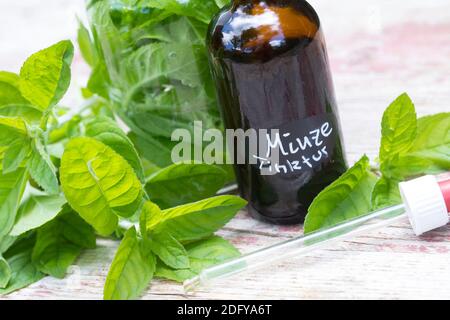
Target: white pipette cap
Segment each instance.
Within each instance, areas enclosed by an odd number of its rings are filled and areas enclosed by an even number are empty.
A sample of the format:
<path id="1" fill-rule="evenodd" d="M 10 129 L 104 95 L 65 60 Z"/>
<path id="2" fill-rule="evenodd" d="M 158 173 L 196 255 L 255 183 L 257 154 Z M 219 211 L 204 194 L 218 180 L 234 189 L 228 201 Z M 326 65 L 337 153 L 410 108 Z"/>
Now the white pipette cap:
<path id="1" fill-rule="evenodd" d="M 432 176 L 425 176 L 411 181 L 405 182 L 399 184 L 401 196 L 402 196 L 411 224 L 416 235 L 419 236 L 427 232 L 444 226 L 449 223 L 449 216 L 443 192 L 440 187 L 436 177 Z"/>

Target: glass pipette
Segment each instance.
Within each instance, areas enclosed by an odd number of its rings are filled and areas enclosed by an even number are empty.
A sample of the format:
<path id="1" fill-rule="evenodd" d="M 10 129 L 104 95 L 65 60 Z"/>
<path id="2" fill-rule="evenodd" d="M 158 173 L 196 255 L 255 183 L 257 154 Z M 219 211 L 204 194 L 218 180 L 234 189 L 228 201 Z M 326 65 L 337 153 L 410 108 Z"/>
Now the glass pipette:
<path id="1" fill-rule="evenodd" d="M 426 176 L 408 182 L 400 183 L 403 204 L 389 207 L 370 213 L 329 228 L 324 229 L 277 244 L 203 270 L 199 275 L 189 280 L 185 281 L 184 286 L 185 292 L 193 292 L 200 286 L 206 286 L 218 280 L 243 272 L 247 272 L 294 257 L 300 257 L 314 250 L 320 249 L 345 240 L 409 219 L 417 236 L 445 225 L 449 222 L 450 202 L 450 176 L 440 181 L 436 176 Z"/>

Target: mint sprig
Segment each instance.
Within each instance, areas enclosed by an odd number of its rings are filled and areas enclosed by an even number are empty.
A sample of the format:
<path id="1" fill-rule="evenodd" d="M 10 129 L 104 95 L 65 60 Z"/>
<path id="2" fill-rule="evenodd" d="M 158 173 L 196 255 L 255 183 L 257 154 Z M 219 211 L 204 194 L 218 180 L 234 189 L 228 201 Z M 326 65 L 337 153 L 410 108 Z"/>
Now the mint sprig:
<path id="1" fill-rule="evenodd" d="M 188 249 L 192 246 L 208 248 L 215 252 L 223 249 L 225 241 L 211 241 L 211 236 L 228 222 L 247 202 L 234 196 L 211 197 L 229 181 L 229 172 L 216 166 L 188 164 L 177 164 L 167 167 L 148 166 L 148 161 L 142 158 L 129 135 L 125 134 L 114 120 L 108 101 L 98 96 L 93 96 L 79 114 L 67 117 L 68 110 L 57 105 L 70 83 L 70 65 L 74 46 L 68 41 L 63 41 L 31 56 L 24 64 L 20 75 L 0 71 L 0 294 L 8 294 L 39 280 L 46 275 L 63 278 L 70 266 L 84 250 L 95 248 L 97 236 L 123 235 L 122 240 L 105 283 L 104 299 L 133 299 L 139 297 L 148 286 L 153 277 L 158 265 L 164 265 L 165 274 L 182 270 L 193 274 L 200 271 L 199 263 L 192 264 Z M 140 228 L 132 228 L 122 233 L 121 222 L 134 223 L 140 221 Z M 186 193 L 178 198 L 175 191 Z M 152 202 L 153 198 L 164 210 Z M 224 260 L 232 255 L 223 255 Z M 215 261 L 222 261 L 219 256 Z"/>
<path id="2" fill-rule="evenodd" d="M 370 169 L 369 160 L 366 156 L 329 187 L 319 194 L 309 209 L 305 224 L 305 232 L 310 232 L 337 224 L 351 218 L 356 217 L 377 209 L 401 203 L 401 199 L 398 187 L 400 181 L 426 174 L 434 174 L 450 170 L 450 113 L 442 113 L 417 119 L 414 103 L 405 92 L 395 100 L 385 111 L 382 122 L 382 136 L 379 157 L 379 170 Z M 378 179 L 373 175 L 374 171 L 378 174 Z M 360 170 L 363 165 L 364 171 Z"/>

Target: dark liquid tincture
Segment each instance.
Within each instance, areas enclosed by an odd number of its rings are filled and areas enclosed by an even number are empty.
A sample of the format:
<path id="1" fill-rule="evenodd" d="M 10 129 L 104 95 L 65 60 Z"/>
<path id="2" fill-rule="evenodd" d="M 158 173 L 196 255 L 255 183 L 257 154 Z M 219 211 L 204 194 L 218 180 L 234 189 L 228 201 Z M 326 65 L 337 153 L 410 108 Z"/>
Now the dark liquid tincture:
<path id="1" fill-rule="evenodd" d="M 333 134 L 327 137 L 328 149 L 322 154 L 322 159 L 312 165 L 303 159 L 301 153 L 294 154 L 280 165 L 278 174 L 262 176 L 259 166 L 254 164 L 234 165 L 241 193 L 249 202 L 249 213 L 258 219 L 277 224 L 294 224 L 303 222 L 308 208 L 315 196 L 346 170 L 346 165 L 336 104 L 325 44 L 317 14 L 305 0 L 234 0 L 232 4 L 224 8 L 211 22 L 207 43 L 210 53 L 210 63 L 217 90 L 222 115 L 227 129 L 281 129 L 282 134 L 289 127 L 289 133 L 301 139 L 309 134 L 315 126 L 320 128 L 324 120 L 333 126 Z M 310 163 L 312 153 L 320 152 L 323 140 L 306 151 Z M 302 171 L 290 170 L 302 166 Z M 310 133 L 308 142 L 314 141 Z"/>

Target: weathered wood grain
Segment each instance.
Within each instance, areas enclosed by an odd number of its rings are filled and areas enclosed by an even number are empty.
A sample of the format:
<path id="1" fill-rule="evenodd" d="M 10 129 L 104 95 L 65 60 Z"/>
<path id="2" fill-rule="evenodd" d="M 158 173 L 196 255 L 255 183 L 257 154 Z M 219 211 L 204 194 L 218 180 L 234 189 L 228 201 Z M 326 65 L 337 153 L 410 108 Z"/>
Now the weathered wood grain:
<path id="1" fill-rule="evenodd" d="M 450 110 L 450 2 L 446 0 L 365 0 L 311 0 L 321 17 L 327 39 L 349 161 L 353 162 L 365 153 L 374 158 L 378 150 L 380 134 L 379 124 L 385 107 L 400 93 L 407 91 L 415 101 L 418 113 L 422 115 Z M 288 261 L 251 274 L 246 274 L 223 281 L 213 288 L 203 288 L 193 296 L 186 296 L 180 285 L 165 281 L 154 281 L 143 299 L 340 299 L 401 299 L 417 298 L 426 299 L 450 299 L 450 227 L 443 228 L 420 238 L 415 237 L 406 223 L 400 223 L 383 230 L 344 243 L 336 247 L 312 253 L 305 258 Z M 46 0 L 45 6 L 38 0 L 16 1 L 0 1 L 0 20 L 19 27 L 0 29 L 0 69 L 17 71 L 22 60 L 31 53 L 62 38 L 74 38 L 76 27 L 73 13 L 83 14 L 83 0 Z M 97 249 L 84 252 L 65 280 L 49 278 L 2 299 L 98 299 L 102 297 L 102 287 L 111 261 L 118 243 L 100 239 Z M 301 227 L 273 227 L 254 221 L 243 212 L 219 233 L 229 239 L 245 253 L 301 234 Z M 74 64 L 74 80 L 69 97 L 65 101 L 67 105 L 73 105 L 80 99 L 76 93 L 87 77 L 89 71 L 77 53 Z"/>

